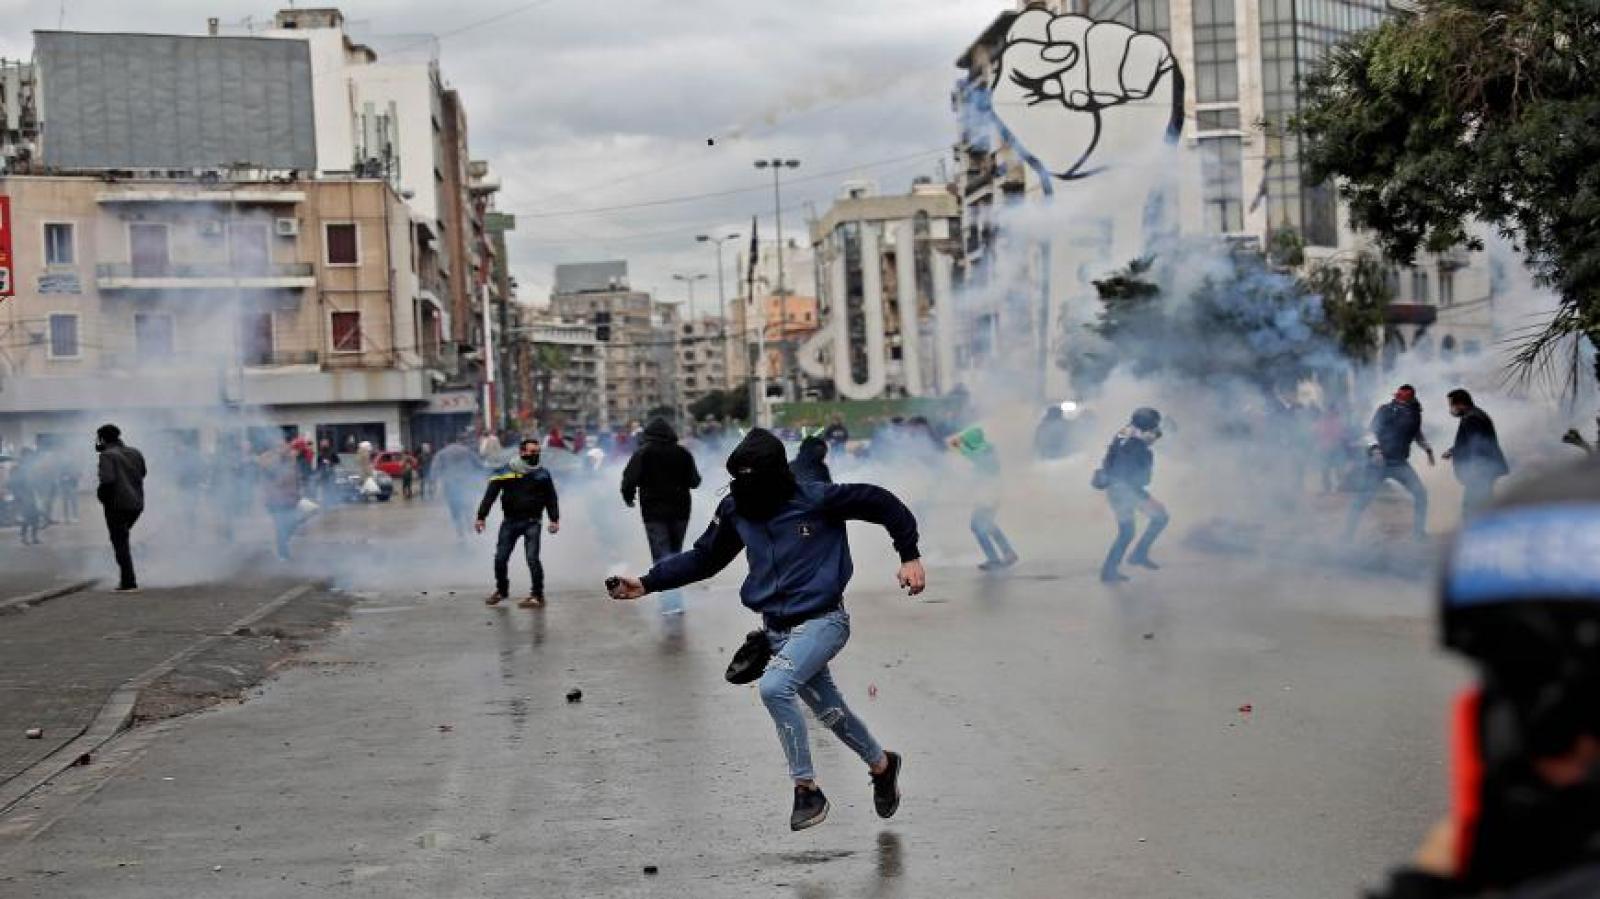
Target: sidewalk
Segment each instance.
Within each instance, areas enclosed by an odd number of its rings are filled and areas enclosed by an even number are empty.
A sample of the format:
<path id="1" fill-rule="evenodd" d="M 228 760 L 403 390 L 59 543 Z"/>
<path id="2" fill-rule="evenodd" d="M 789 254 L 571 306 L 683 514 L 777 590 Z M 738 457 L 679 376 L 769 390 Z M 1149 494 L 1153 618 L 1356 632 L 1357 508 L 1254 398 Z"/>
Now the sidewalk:
<path id="1" fill-rule="evenodd" d="M 109 696 L 120 686 L 210 636 L 221 634 L 237 621 L 303 582 L 299 579 L 265 578 L 249 584 L 211 585 L 149 590 L 129 596 L 115 595 L 101 587 L 60 597 L 24 613 L 0 618 L 0 787 L 72 740 L 92 722 Z M 135 717 L 148 718 L 180 713 L 256 682 L 284 650 L 280 637 L 293 637 L 341 615 L 346 600 L 316 589 L 277 615 L 240 636 L 230 636 L 214 649 L 228 659 L 196 675 L 181 669 L 142 693 Z M 43 729 L 43 739 L 28 739 L 25 734 L 31 728 Z M 14 583 L 8 571 L 5 584 L 9 595 Z"/>

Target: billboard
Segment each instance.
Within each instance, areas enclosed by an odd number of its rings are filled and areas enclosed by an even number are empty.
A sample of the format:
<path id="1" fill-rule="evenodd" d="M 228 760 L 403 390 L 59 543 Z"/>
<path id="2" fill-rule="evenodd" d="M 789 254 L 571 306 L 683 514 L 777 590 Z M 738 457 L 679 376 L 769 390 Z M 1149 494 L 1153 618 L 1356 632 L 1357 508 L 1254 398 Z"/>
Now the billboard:
<path id="1" fill-rule="evenodd" d="M 39 78 L 42 164 L 55 169 L 177 169 L 214 168 L 240 164 L 263 168 L 313 170 L 316 164 L 310 52 L 307 40 L 271 38 L 91 33 L 44 31 L 34 33 Z"/>

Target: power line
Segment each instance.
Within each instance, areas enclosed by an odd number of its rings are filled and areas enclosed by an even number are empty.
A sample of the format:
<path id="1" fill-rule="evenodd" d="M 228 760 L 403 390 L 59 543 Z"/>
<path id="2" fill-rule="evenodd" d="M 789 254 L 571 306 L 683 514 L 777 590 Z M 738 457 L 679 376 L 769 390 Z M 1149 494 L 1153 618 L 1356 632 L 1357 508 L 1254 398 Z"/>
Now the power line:
<path id="1" fill-rule="evenodd" d="M 754 186 L 642 201 L 632 203 L 534 213 L 512 213 L 520 218 L 541 219 L 594 214 L 670 205 L 758 192 L 766 192 L 771 189 L 770 183 Z M 945 152 L 948 148 L 942 146 L 902 156 L 873 161 L 788 179 L 784 183 L 793 184 L 823 179 L 864 169 L 904 162 Z"/>

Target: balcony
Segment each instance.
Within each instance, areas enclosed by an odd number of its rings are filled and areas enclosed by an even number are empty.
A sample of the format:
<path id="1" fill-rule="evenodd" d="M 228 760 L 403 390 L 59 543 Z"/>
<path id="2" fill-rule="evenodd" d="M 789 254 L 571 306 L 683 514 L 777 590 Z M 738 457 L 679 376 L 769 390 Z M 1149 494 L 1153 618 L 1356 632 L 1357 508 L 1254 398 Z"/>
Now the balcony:
<path id="1" fill-rule="evenodd" d="M 100 263 L 96 267 L 97 288 L 102 291 L 133 290 L 278 289 L 302 289 L 315 287 L 312 263 L 270 263 L 232 264 L 227 262 L 199 263 L 136 264 L 127 262 Z"/>

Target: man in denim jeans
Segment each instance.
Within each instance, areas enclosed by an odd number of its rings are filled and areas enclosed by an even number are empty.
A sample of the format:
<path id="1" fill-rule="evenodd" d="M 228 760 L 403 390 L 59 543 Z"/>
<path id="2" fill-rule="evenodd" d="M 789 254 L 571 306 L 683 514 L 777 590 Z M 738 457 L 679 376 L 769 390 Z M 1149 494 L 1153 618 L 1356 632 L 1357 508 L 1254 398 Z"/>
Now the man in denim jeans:
<path id="1" fill-rule="evenodd" d="M 509 596 L 509 559 L 519 539 L 523 542 L 526 561 L 530 571 L 530 593 L 517 604 L 519 608 L 536 609 L 544 606 L 544 573 L 539 554 L 541 518 L 547 513 L 549 518 L 548 530 L 551 535 L 558 533 L 560 513 L 554 480 L 548 471 L 540 466 L 540 447 L 537 440 L 527 439 L 520 444 L 519 458 L 508 465 L 506 470 L 491 477 L 477 512 L 475 531 L 480 534 L 485 530 L 487 517 L 498 497 L 503 515 L 494 560 L 495 592 L 485 600 L 487 605 L 496 606 Z"/>
<path id="2" fill-rule="evenodd" d="M 849 639 L 850 620 L 841 603 L 853 570 L 845 529 L 848 520 L 868 521 L 886 527 L 901 561 L 897 580 L 912 596 L 923 591 L 926 577 L 918 556 L 916 518 L 891 492 L 869 484 L 797 483 L 789 469 L 783 444 L 769 432 L 755 428 L 729 456 L 727 467 L 733 478 L 729 497 L 720 504 L 711 525 L 690 550 L 661 560 L 642 578 L 619 578 L 610 589 L 614 599 L 636 599 L 652 592 L 674 589 L 716 575 L 745 549 L 749 572 L 740 591 L 743 604 L 762 615 L 773 656 L 759 683 L 760 695 L 774 721 L 795 785 L 791 829 L 797 831 L 822 823 L 830 808 L 816 782 L 800 700 L 870 767 L 876 814 L 887 819 L 898 810 L 901 755 L 883 750 L 842 697 L 827 667 Z"/>

